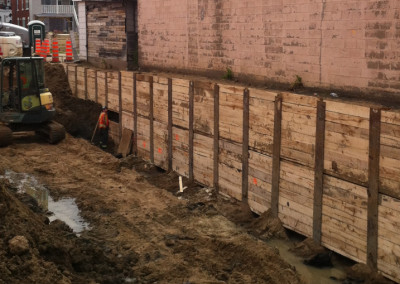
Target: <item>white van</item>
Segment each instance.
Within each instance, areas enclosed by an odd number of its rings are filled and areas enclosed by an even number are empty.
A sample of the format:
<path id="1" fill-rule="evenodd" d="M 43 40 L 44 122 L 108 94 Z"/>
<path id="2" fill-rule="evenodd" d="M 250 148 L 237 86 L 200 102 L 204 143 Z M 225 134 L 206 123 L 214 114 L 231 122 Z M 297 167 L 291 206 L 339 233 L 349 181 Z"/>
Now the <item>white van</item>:
<path id="1" fill-rule="evenodd" d="M 16 33 L 12 32 L 8 32 L 0 31 L 0 58 L 11 57 L 18 57 L 23 55 L 22 42 L 21 37 L 14 34 Z"/>

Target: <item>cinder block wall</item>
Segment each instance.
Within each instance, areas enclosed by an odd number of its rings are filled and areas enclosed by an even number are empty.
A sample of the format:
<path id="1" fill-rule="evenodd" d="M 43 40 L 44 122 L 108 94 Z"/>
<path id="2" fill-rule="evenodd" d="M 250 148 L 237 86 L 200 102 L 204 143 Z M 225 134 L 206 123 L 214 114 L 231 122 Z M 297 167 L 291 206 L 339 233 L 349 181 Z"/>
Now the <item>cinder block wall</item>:
<path id="1" fill-rule="evenodd" d="M 366 0 L 351 1 L 345 0 L 235 0 L 147 0 L 138 2 L 139 46 L 139 63 L 141 67 L 175 70 L 184 70 L 206 74 L 216 70 L 219 75 L 224 74 L 227 67 L 231 68 L 235 75 L 263 82 L 270 81 L 281 83 L 292 83 L 298 74 L 307 86 L 318 87 L 329 89 L 344 89 L 356 91 L 380 92 L 384 91 L 394 93 L 400 91 L 400 0 L 382 0 L 378 1 Z"/>
<path id="2" fill-rule="evenodd" d="M 123 3 L 89 2 L 86 2 L 87 24 L 87 45 L 88 61 L 99 67 L 105 68 L 126 69 L 127 63 L 126 37 L 125 26 L 125 21 L 126 17 L 125 10 Z"/>

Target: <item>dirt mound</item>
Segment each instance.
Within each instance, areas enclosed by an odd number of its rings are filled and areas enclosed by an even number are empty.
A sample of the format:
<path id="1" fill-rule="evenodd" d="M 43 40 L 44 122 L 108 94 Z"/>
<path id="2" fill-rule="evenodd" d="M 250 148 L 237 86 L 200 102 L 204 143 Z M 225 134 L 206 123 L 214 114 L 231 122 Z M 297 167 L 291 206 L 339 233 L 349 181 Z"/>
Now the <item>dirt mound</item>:
<path id="1" fill-rule="evenodd" d="M 385 278 L 381 275 L 374 272 L 368 266 L 364 264 L 356 264 L 351 267 L 351 268 L 347 270 L 347 279 L 351 281 L 353 281 L 357 283 L 372 284 L 393 284 L 393 282 Z"/>
<path id="2" fill-rule="evenodd" d="M 304 261 L 305 264 L 313 266 L 322 268 L 323 267 L 333 267 L 332 260 L 332 252 L 314 242 L 314 239 L 308 238 L 301 242 L 296 244 L 294 248 L 289 250 L 299 256 L 305 258 Z"/>
<path id="3" fill-rule="evenodd" d="M 26 195 L 16 194 L 25 201 L 29 200 L 30 207 L 14 196 L 16 192 L 5 182 L 0 180 L 0 283 L 89 283 L 93 282 L 104 283 L 122 283 L 126 277 L 123 266 L 128 267 L 136 262 L 137 258 L 134 254 L 127 257 L 119 258 L 115 256 L 111 257 L 104 254 L 104 245 L 93 241 L 89 242 L 78 238 L 72 233 L 70 228 L 60 221 L 50 223 L 35 201 Z M 36 213 L 29 208 L 34 206 Z"/>
<path id="4" fill-rule="evenodd" d="M 326 250 L 325 248 L 315 243 L 315 242 L 312 238 L 308 238 L 303 241 L 295 245 L 295 247 L 290 249 L 290 251 L 296 254 L 297 256 L 305 258 L 309 258 L 315 255 L 320 253 L 324 253 Z"/>
<path id="5" fill-rule="evenodd" d="M 72 96 L 72 92 L 68 83 L 67 76 L 62 65 L 60 64 L 54 64 L 46 63 L 45 68 L 46 85 L 52 94 L 53 94 L 54 102 L 57 112 L 55 120 L 63 125 L 70 134 L 90 140 L 96 125 L 98 117 L 101 111 L 101 105 L 90 101 L 80 99 Z"/>
<path id="6" fill-rule="evenodd" d="M 260 239 L 267 240 L 273 237 L 283 239 L 287 239 L 288 237 L 284 228 L 281 221 L 277 218 L 272 215 L 271 210 L 268 210 L 260 215 L 259 217 L 253 220 L 247 228 L 255 235 L 259 237 Z"/>

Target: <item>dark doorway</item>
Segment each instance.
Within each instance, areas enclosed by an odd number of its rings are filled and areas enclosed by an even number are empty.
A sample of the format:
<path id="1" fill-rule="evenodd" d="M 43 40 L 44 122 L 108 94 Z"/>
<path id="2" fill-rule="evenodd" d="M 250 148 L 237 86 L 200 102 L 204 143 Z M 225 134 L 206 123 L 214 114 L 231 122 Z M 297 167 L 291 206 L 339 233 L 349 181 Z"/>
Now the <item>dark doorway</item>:
<path id="1" fill-rule="evenodd" d="M 137 0 L 131 1 L 126 1 L 126 23 L 127 45 L 127 58 L 128 70 L 137 70 L 139 62 L 138 59 L 138 39 L 137 16 Z"/>

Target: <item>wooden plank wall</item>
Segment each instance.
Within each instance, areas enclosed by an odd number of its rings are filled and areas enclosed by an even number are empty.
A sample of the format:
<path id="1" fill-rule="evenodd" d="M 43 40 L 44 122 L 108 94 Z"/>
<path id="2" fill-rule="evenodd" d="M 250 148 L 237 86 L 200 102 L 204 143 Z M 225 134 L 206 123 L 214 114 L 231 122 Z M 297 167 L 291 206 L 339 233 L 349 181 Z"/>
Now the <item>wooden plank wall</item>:
<path id="1" fill-rule="evenodd" d="M 277 204 L 277 214 L 285 226 L 306 236 L 315 237 L 326 247 L 356 261 L 374 266 L 387 277 L 400 283 L 400 217 L 400 112 L 382 109 L 374 119 L 374 128 L 369 126 L 372 107 L 330 100 L 319 101 L 315 97 L 235 86 L 204 81 L 192 81 L 180 78 L 169 78 L 152 74 L 84 69 L 71 64 L 65 66 L 73 95 L 100 103 L 121 114 L 121 125 L 112 125 L 114 137 L 119 137 L 119 128 L 137 129 L 135 136 L 137 155 L 165 169 L 171 169 L 206 186 L 216 186 L 220 193 L 248 203 L 254 212 L 262 213 Z M 372 182 L 378 180 L 379 195 L 378 202 L 367 193 L 375 188 Z M 371 144 L 371 135 L 378 135 L 380 130 L 380 145 Z M 368 218 L 378 211 L 378 218 L 369 225 Z M 325 135 L 317 135 L 317 121 L 323 130 Z M 317 146 L 321 149 L 318 155 L 323 156 L 323 163 L 318 163 Z"/>
<path id="2" fill-rule="evenodd" d="M 168 78 L 164 77 L 157 76 L 153 76 L 153 97 L 154 105 L 153 103 L 154 121 L 154 164 L 168 171 Z"/>
<path id="3" fill-rule="evenodd" d="M 213 186 L 214 170 L 213 166 L 214 162 L 213 144 L 214 126 L 214 112 L 212 111 L 214 107 L 214 83 L 206 81 L 196 81 L 194 84 L 194 123 L 193 127 L 195 132 L 193 145 L 193 169 L 194 179 L 202 184 L 211 187 Z"/>
<path id="4" fill-rule="evenodd" d="M 274 102 L 278 93 L 250 88 L 249 91 L 250 95 L 249 102 L 249 159 L 248 190 L 248 202 L 253 211 L 260 214 L 270 208 L 271 204 L 272 161 L 274 126 Z"/>

